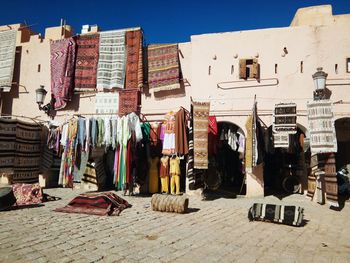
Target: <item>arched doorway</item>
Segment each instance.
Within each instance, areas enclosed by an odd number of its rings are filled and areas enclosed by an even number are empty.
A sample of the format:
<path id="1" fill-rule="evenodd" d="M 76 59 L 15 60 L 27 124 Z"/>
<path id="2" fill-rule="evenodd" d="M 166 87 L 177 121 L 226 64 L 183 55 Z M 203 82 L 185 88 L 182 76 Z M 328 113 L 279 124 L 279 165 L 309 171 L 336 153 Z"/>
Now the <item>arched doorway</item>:
<path id="1" fill-rule="evenodd" d="M 265 165 L 264 168 L 264 185 L 265 195 L 274 194 L 284 194 L 302 192 L 307 189 L 307 175 L 308 161 L 307 161 L 309 154 L 307 153 L 309 150 L 305 143 L 305 139 L 307 132 L 303 126 L 297 124 L 297 133 L 289 135 L 289 146 L 282 148 L 275 148 L 274 143 L 274 138 L 272 129 L 272 125 L 267 129 L 266 153 L 264 160 Z"/>
<path id="2" fill-rule="evenodd" d="M 207 188 L 211 190 L 223 190 L 235 193 L 239 193 L 243 182 L 244 174 L 243 164 L 245 147 L 245 135 L 242 129 L 237 125 L 230 122 L 222 121 L 217 123 L 218 127 L 218 137 L 212 141 L 209 137 L 209 168 L 205 175 L 205 183 Z"/>
<path id="3" fill-rule="evenodd" d="M 336 132 L 338 150 L 336 154 L 336 162 L 337 170 L 341 169 L 340 168 L 350 164 L 350 117 L 346 117 L 346 118 L 337 119 L 335 122 L 335 126 Z"/>

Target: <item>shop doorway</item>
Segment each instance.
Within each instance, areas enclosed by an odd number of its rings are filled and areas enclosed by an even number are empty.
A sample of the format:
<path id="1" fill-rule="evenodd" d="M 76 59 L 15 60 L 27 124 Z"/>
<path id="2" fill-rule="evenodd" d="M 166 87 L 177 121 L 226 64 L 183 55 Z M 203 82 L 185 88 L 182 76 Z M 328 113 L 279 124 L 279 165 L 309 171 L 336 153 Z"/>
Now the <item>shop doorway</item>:
<path id="1" fill-rule="evenodd" d="M 296 193 L 302 193 L 307 190 L 307 174 L 309 165 L 308 165 L 310 158 L 310 150 L 306 143 L 306 129 L 298 124 L 297 133 L 289 135 L 289 146 L 285 148 L 274 148 L 272 126 L 269 127 L 266 132 L 266 154 L 264 160 L 264 189 L 265 195 L 286 195 Z"/>
<path id="2" fill-rule="evenodd" d="M 335 121 L 335 125 L 337 141 L 338 150 L 336 154 L 336 161 L 337 171 L 343 167 L 349 165 L 350 165 L 350 118 L 348 117 L 346 118 L 342 118 Z"/>
<path id="3" fill-rule="evenodd" d="M 205 175 L 205 182 L 206 188 L 212 191 L 216 191 L 218 193 L 223 192 L 221 193 L 227 192 L 237 194 L 242 194 L 242 184 L 244 177 L 244 165 L 243 165 L 245 145 L 245 135 L 242 129 L 236 124 L 229 122 L 218 122 L 218 134 L 216 139 L 209 139 L 209 168 Z"/>

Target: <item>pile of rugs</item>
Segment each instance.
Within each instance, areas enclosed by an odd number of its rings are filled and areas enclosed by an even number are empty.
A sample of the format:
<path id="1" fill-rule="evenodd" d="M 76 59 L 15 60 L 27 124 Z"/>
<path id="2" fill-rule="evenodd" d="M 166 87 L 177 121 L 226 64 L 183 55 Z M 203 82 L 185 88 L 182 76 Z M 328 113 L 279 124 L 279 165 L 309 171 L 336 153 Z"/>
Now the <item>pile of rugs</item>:
<path id="1" fill-rule="evenodd" d="M 272 204 L 254 203 L 249 210 L 248 215 L 248 219 L 251 221 L 257 220 L 258 221 L 264 221 L 284 224 L 294 226 L 302 226 L 304 214 L 303 213 L 304 209 L 300 207 L 296 206 L 292 206 Z"/>

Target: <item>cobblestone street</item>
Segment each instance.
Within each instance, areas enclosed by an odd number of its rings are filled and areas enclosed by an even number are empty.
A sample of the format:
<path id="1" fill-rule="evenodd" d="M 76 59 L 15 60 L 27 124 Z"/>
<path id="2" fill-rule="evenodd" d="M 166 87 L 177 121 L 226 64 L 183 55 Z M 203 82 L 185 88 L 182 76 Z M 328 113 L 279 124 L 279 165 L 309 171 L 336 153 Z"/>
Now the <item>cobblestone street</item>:
<path id="1" fill-rule="evenodd" d="M 132 204 L 132 208 L 124 210 L 120 216 L 105 217 L 79 214 L 72 214 L 53 212 L 53 208 L 62 207 L 83 190 L 59 189 L 44 190 L 48 194 L 62 198 L 62 200 L 47 203 L 39 207 L 0 212 L 0 262 L 170 262 L 350 262 L 350 230 L 349 226 L 350 210 L 349 203 L 339 212 L 311 202 L 302 195 L 294 195 L 280 200 L 272 196 L 261 199 L 227 199 L 221 198 L 210 201 L 202 201 L 194 197 L 190 197 L 190 213 L 181 214 L 154 212 L 150 207 L 150 197 L 124 197 Z M 248 222 L 247 212 L 252 203 L 257 201 L 299 205 L 305 208 L 306 225 L 301 228 L 262 222 Z"/>

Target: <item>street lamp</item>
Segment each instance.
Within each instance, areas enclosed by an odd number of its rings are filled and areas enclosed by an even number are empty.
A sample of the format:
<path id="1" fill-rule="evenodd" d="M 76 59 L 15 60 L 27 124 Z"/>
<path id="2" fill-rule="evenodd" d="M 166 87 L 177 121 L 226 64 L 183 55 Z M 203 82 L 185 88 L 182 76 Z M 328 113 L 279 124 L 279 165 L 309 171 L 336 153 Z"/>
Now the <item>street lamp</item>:
<path id="1" fill-rule="evenodd" d="M 36 89 L 36 103 L 38 104 L 39 110 L 43 110 L 49 117 L 52 109 L 52 107 L 51 102 L 43 106 L 42 106 L 44 102 L 47 92 L 42 84 L 41 86 L 40 84 L 40 88 Z"/>
<path id="2" fill-rule="evenodd" d="M 324 72 L 322 67 L 318 67 L 317 70 L 317 72 L 312 75 L 312 76 L 314 83 L 315 86 L 314 97 L 315 100 L 324 99 L 325 95 L 326 97 L 326 91 L 325 93 L 326 87 L 326 79 L 328 75 L 328 74 Z"/>

